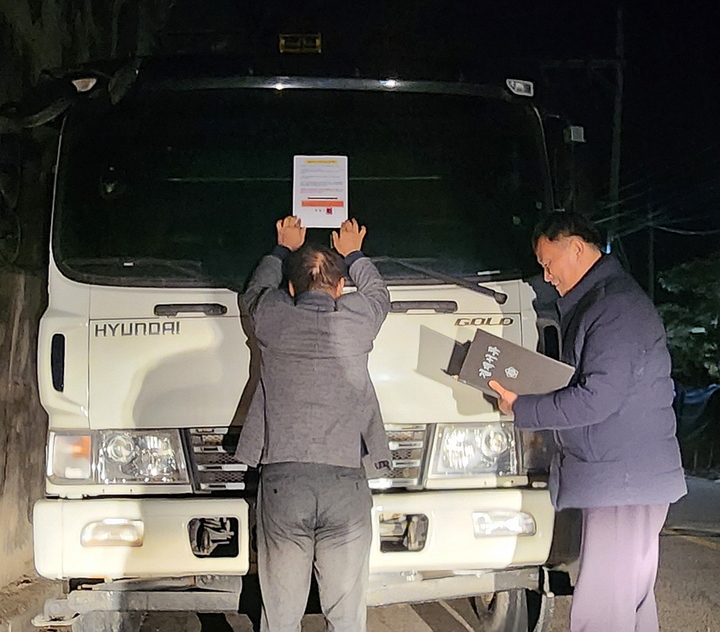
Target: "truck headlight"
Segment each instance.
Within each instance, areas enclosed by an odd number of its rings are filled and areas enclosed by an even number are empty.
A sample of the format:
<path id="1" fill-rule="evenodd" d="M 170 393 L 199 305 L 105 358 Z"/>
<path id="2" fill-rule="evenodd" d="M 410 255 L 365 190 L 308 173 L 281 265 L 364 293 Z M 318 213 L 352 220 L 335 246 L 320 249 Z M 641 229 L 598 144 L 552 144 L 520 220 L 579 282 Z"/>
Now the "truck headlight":
<path id="1" fill-rule="evenodd" d="M 140 431 L 119 431 L 50 433 L 48 443 L 47 466 L 47 476 L 54 484 L 75 484 L 83 482 L 101 484 L 180 484 L 189 482 L 187 467 L 178 430 Z"/>
<path id="2" fill-rule="evenodd" d="M 467 477 L 488 474 L 500 476 L 516 474 L 517 464 L 515 438 L 512 425 L 501 422 L 475 424 L 439 424 L 437 427 L 429 477 Z"/>
<path id="3" fill-rule="evenodd" d="M 105 484 L 140 483 L 183 483 L 188 481 L 187 470 L 177 431 L 127 432 L 102 432 L 98 455 L 98 481 Z"/>

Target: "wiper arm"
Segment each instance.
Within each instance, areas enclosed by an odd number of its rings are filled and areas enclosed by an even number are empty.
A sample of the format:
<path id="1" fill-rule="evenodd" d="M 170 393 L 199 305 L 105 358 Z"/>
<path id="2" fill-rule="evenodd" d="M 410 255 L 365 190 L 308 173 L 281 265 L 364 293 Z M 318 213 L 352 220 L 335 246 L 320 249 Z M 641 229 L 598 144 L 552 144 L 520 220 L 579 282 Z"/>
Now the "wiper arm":
<path id="1" fill-rule="evenodd" d="M 202 276 L 201 270 L 202 262 L 187 260 L 169 260 L 158 258 L 151 258 L 145 257 L 143 258 L 131 258 L 123 262 L 123 266 L 127 267 L 142 266 L 155 266 L 162 267 L 184 273 L 197 278 Z"/>
<path id="2" fill-rule="evenodd" d="M 436 270 L 408 262 L 407 260 L 390 257 L 373 257 L 371 261 L 378 262 L 383 262 L 385 261 L 397 264 L 408 269 L 418 272 L 446 283 L 456 284 L 493 298 L 497 303 L 502 305 L 506 302 L 508 297 L 505 293 L 499 292 L 475 282 L 469 281 L 463 278 L 445 274 Z"/>
<path id="3" fill-rule="evenodd" d="M 105 266 L 112 266 L 130 269 L 137 267 L 148 267 L 155 266 L 179 272 L 190 278 L 197 279 L 203 279 L 204 277 L 201 271 L 202 263 L 197 261 L 185 260 L 171 260 L 159 258 L 143 257 L 108 257 L 106 258 L 74 258 L 65 260 L 65 263 L 70 265 Z"/>

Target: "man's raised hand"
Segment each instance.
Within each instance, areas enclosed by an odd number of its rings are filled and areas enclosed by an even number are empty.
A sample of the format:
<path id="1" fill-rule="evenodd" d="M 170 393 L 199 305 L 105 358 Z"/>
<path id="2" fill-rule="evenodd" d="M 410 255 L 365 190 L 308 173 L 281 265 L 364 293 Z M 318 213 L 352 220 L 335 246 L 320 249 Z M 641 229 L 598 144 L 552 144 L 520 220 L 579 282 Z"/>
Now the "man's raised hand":
<path id="1" fill-rule="evenodd" d="M 338 253 L 344 257 L 353 252 L 361 249 L 363 240 L 367 232 L 365 226 L 360 227 L 354 218 L 343 221 L 338 231 L 333 231 L 332 236 L 332 240 L 333 246 Z"/>
<path id="2" fill-rule="evenodd" d="M 292 251 L 299 249 L 303 244 L 305 240 L 306 228 L 302 227 L 300 218 L 292 216 L 288 216 L 276 222 L 277 236 L 277 241 L 278 245 L 286 247 Z"/>

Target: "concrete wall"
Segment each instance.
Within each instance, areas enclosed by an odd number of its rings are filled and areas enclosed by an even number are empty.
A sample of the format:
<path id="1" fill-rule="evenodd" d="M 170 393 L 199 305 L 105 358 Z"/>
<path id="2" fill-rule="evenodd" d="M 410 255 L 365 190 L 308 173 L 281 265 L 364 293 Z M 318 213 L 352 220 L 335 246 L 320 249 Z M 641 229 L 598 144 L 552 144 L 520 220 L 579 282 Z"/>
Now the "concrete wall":
<path id="1" fill-rule="evenodd" d="M 45 287 L 43 279 L 37 276 L 16 272 L 2 271 L 0 275 L 0 541 L 0 587 L 32 571 L 31 509 L 34 502 L 43 492 L 43 476 L 46 417 L 38 398 L 36 376 L 36 323 L 44 304 Z"/>
<path id="2" fill-rule="evenodd" d="M 38 320 L 45 304 L 46 288 L 40 253 L 45 248 L 39 234 L 44 223 L 40 210 L 46 198 L 42 191 L 47 178 L 40 175 L 41 160 L 35 160 L 36 166 L 23 170 L 20 164 L 20 145 L 38 147 L 34 141 L 0 138 L 0 256 L 0 587 L 9 586 L 0 593 L 12 596 L 0 600 L 0 623 L 13 613 L 12 606 L 19 605 L 17 612 L 23 612 L 21 596 L 36 589 L 24 579 L 33 575 L 31 511 L 33 503 L 42 495 L 44 487 L 43 470 L 47 417 L 39 402 L 36 374 L 36 340 Z M 0 9 L 0 103 L 18 100 L 35 79 L 34 65 L 28 63 L 27 51 L 22 56 L 14 49 L 14 32 Z M 20 200 L 8 199 L 5 176 L 21 191 Z M 12 240 L 21 237 L 22 257 L 15 256 Z M 15 223 L 22 218 L 25 230 L 13 234 Z M 18 147 L 17 155 L 6 151 L 10 144 Z M 43 157 L 35 151 L 32 158 Z M 6 171 L 11 165 L 14 172 Z"/>
<path id="3" fill-rule="evenodd" d="M 36 130 L 23 136 L 17 174 L 22 172 L 19 204 L 0 197 L 0 595 L 5 585 L 23 586 L 22 576 L 33 576 L 31 512 L 34 501 L 42 495 L 44 487 L 44 454 L 47 420 L 38 398 L 36 374 L 36 337 L 38 320 L 46 302 L 45 276 L 48 236 L 47 232 L 54 133 Z M 171 5 L 171 0 L 0 0 L 0 107 L 12 101 L 19 101 L 39 81 L 42 71 L 73 67 L 89 61 L 150 54 L 154 49 Z M 12 227 L 16 217 L 22 226 L 20 252 L 7 257 L 8 227 Z M 8 146 L 7 140 L 0 136 L 0 196 L 5 193 L 2 169 L 7 168 L 7 155 L 3 159 L 2 150 Z M 3 608 L 0 602 L 0 625 L 3 619 Z"/>

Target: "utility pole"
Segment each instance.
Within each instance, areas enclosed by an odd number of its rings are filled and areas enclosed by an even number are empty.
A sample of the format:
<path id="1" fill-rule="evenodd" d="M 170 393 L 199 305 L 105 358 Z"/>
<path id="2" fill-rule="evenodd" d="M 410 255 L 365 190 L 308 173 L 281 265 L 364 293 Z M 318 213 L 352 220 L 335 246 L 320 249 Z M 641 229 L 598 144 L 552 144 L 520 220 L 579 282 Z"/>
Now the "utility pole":
<path id="1" fill-rule="evenodd" d="M 613 111 L 611 137 L 611 148 L 608 196 L 608 215 L 613 216 L 617 215 L 619 203 L 623 100 L 625 55 L 624 34 L 624 12 L 621 0 L 616 10 L 616 24 L 614 57 L 606 59 L 581 59 L 547 60 L 542 64 L 543 71 L 585 71 L 590 81 L 598 82 L 603 89 L 607 91 L 613 101 Z M 618 221 L 614 219 L 609 222 L 609 242 L 617 231 Z M 614 73 L 614 77 L 605 75 Z"/>
<path id="2" fill-rule="evenodd" d="M 609 190 L 610 214 L 615 215 L 618 211 L 620 175 L 621 143 L 622 115 L 624 78 L 624 39 L 623 8 L 621 3 L 617 10 L 615 56 L 615 62 L 616 80 L 614 100 L 613 126 L 612 139 Z M 611 235 L 616 234 L 617 222 L 613 221 L 611 225 Z"/>
<path id="3" fill-rule="evenodd" d="M 648 271 L 648 296 L 654 304 L 655 294 L 655 258 L 654 254 L 655 246 L 655 235 L 653 223 L 653 219 L 652 204 L 648 201 L 647 208 L 648 249 L 648 261 L 647 265 Z"/>

